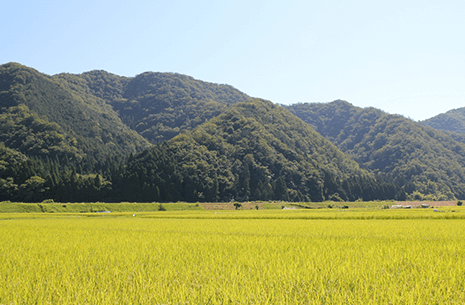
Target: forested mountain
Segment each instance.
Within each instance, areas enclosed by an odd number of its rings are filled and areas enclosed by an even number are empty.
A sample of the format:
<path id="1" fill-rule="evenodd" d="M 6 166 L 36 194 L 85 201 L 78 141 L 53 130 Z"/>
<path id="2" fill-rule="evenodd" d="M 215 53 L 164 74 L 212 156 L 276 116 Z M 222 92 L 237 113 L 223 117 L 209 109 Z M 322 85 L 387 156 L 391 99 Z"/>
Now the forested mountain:
<path id="1" fill-rule="evenodd" d="M 153 143 L 159 143 L 170 139 L 178 134 L 182 130 L 189 130 L 226 110 L 227 106 L 249 99 L 247 95 L 228 85 L 222 85 L 204 82 L 185 75 L 170 73 L 162 73 L 148 72 L 140 74 L 133 78 L 120 77 L 103 71 L 91 71 L 80 75 L 62 74 L 54 76 L 80 95 L 90 94 L 104 100 L 111 105 L 125 124 Z"/>
<path id="2" fill-rule="evenodd" d="M 114 186 L 121 190 L 119 198 L 127 198 L 138 192 L 140 201 L 199 201 L 262 200 L 321 201 L 327 199 L 337 200 L 376 199 L 395 198 L 399 189 L 393 185 L 376 181 L 372 174 L 359 168 L 358 164 L 346 156 L 329 141 L 314 131 L 309 126 L 286 110 L 279 106 L 267 101 L 255 99 L 238 104 L 228 111 L 197 127 L 193 130 L 184 132 L 168 142 L 149 149 L 129 160 L 125 172 L 113 178 Z"/>
<path id="3" fill-rule="evenodd" d="M 231 104 L 244 100 L 249 97 L 230 86 L 207 83 L 183 75 L 168 73 L 144 73 L 133 78 L 122 77 L 103 71 L 92 71 L 78 75 L 64 74 L 49 76 L 17 63 L 0 65 L 0 157 L 4 157 L 0 172 L 0 200 L 40 201 L 46 198 L 63 201 L 94 201 L 109 197 L 112 189 L 109 174 L 115 171 L 128 156 L 135 154 L 150 146 L 147 139 L 156 142 L 170 139 L 184 129 L 188 130 L 222 112 Z M 11 162 L 10 154 L 19 154 L 21 161 Z"/>
<path id="4" fill-rule="evenodd" d="M 14 63 L 0 65 L 0 127 L 2 131 L 0 142 L 4 142 L 7 147 L 17 149 L 29 156 L 36 156 L 74 160 L 83 163 L 101 163 L 108 159 L 121 159 L 138 152 L 149 146 L 148 141 L 155 143 L 171 139 L 182 130 L 189 130 L 219 114 L 232 104 L 249 99 L 247 95 L 230 86 L 203 82 L 181 74 L 147 72 L 132 78 L 118 76 L 104 71 L 92 71 L 78 75 L 65 73 L 52 76 L 45 75 L 33 69 Z M 92 165 L 84 165 L 84 168 L 92 169 Z"/>
<path id="5" fill-rule="evenodd" d="M 69 88 L 79 87 L 79 83 L 65 82 L 60 79 L 42 74 L 35 70 L 15 63 L 0 65 L 0 140 L 6 147 L 14 149 L 30 157 L 37 157 L 65 162 L 70 161 L 80 165 L 86 171 L 95 170 L 96 163 L 102 166 L 109 161 L 114 160 L 121 161 L 132 153 L 136 153 L 148 147 L 149 143 L 141 136 L 124 124 L 109 104 L 88 92 L 80 92 Z"/>
<path id="6" fill-rule="evenodd" d="M 465 107 L 451 110 L 445 113 L 440 114 L 431 118 L 420 122 L 423 125 L 432 127 L 436 129 L 465 134 Z"/>
<path id="7" fill-rule="evenodd" d="M 402 186 L 411 199 L 419 199 L 423 197 L 431 199 L 451 199 L 455 196 L 459 198 L 465 198 L 465 145 L 455 140 L 449 135 L 401 116 L 387 114 L 380 110 L 372 108 L 359 108 L 341 100 L 330 103 L 296 104 L 288 107 L 294 114 L 302 119 L 359 163 L 361 167 L 375 173 L 377 177 L 385 181 L 391 181 Z"/>
<path id="8" fill-rule="evenodd" d="M 300 201 L 375 199 L 426 199 L 430 200 L 465 199 L 465 130 L 462 126 L 463 109 L 458 109 L 420 123 L 373 108 L 359 108 L 343 101 L 321 104 L 298 104 L 282 107 L 261 99 L 253 99 L 231 86 L 208 83 L 181 74 L 148 72 L 132 77 L 124 77 L 97 70 L 77 75 L 66 73 L 50 76 L 16 63 L 0 65 L 0 200 L 39 201 L 50 199 L 57 201 L 191 201 L 268 200 L 272 199 Z"/>

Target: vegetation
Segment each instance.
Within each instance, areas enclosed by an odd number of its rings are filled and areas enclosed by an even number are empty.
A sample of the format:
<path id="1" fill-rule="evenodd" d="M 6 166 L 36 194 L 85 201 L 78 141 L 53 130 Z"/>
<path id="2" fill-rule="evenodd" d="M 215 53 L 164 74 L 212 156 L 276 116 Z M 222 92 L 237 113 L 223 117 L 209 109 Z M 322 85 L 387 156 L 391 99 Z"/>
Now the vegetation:
<path id="1" fill-rule="evenodd" d="M 85 173 L 108 169 L 108 163 L 120 162 L 129 156 L 149 147 L 148 141 L 159 142 L 170 139 L 184 129 L 190 129 L 221 113 L 226 107 L 240 101 L 245 101 L 249 97 L 230 86 L 205 83 L 184 75 L 167 73 L 144 73 L 134 78 L 125 78 L 102 71 L 93 71 L 79 75 L 63 74 L 52 76 L 44 75 L 33 69 L 14 63 L 10 63 L 0 66 L 0 126 L 2 133 L 0 140 L 8 147 L 15 149 L 31 157 L 46 157 L 62 161 L 66 158 L 80 166 Z"/>
<path id="2" fill-rule="evenodd" d="M 88 93 L 70 90 L 73 78 L 68 84 L 56 78 L 42 74 L 33 69 L 17 64 L 11 63 L 0 66 L 0 127 L 2 131 L 1 140 L 7 147 L 15 149 L 30 157 L 48 158 L 52 160 L 56 159 L 62 163 L 71 162 L 80 167 L 84 173 L 105 169 L 109 162 L 116 161 L 120 162 L 132 153 L 136 153 L 150 146 L 146 140 L 122 123 L 120 119 L 110 106 L 102 100 Z"/>
<path id="3" fill-rule="evenodd" d="M 168 142 L 149 149 L 129 160 L 121 179 L 112 179 L 114 186 L 123 191 L 117 197 L 126 200 L 135 192 L 139 195 L 138 201 L 186 201 L 191 202 L 202 201 L 261 200 L 277 200 L 292 201 L 355 200 L 359 198 L 366 200 L 395 198 L 397 190 L 395 185 L 377 181 L 367 172 L 359 168 L 357 163 L 346 156 L 327 140 L 315 132 L 302 121 L 294 117 L 283 108 L 263 100 L 251 100 L 237 105 L 228 111 L 206 123 L 199 126 L 191 132 L 185 132 Z"/>
<path id="4" fill-rule="evenodd" d="M 43 202 L 37 203 L 8 202 L 0 202 L 0 213 L 114 213 L 128 212 L 132 213 L 162 211 L 177 211 L 184 210 L 188 211 L 203 210 L 203 208 L 199 205 L 191 203 L 183 203 L 179 202 L 175 203 L 165 203 L 161 204 L 157 203 L 131 203 L 127 202 L 115 203 L 93 202 L 73 203 L 56 203 L 51 200 L 44 200 Z"/>
<path id="5" fill-rule="evenodd" d="M 33 69 L 14 63 L 0 65 L 0 200 L 39 202 L 49 199 L 58 202 L 172 202 L 274 200 L 301 202 L 321 202 L 327 200 L 339 202 L 363 200 L 465 200 L 465 135 L 456 132 L 436 130 L 400 116 L 390 115 L 374 108 L 360 109 L 342 100 L 326 104 L 296 104 L 285 108 L 259 99 L 251 99 L 245 94 L 230 86 L 203 82 L 181 74 L 145 72 L 135 77 L 122 77 L 103 71 L 92 71 L 78 75 L 71 74 L 45 75 Z M 460 110 L 447 113 L 460 120 Z"/>
<path id="6" fill-rule="evenodd" d="M 296 104 L 288 107 L 294 114 L 301 118 L 330 140 L 343 151 L 359 163 L 361 167 L 374 173 L 379 180 L 392 182 L 402 187 L 400 195 L 409 200 L 451 200 L 465 197 L 465 145 L 452 137 L 442 132 L 420 124 L 398 115 L 390 115 L 374 108 L 359 108 L 343 101 L 337 101 L 327 104 Z"/>
<path id="7" fill-rule="evenodd" d="M 80 75 L 60 74 L 55 77 L 80 96 L 89 95 L 91 99 L 97 97 L 105 101 L 110 105 L 125 124 L 153 143 L 160 143 L 170 139 L 178 134 L 182 130 L 189 130 L 219 114 L 232 104 L 246 100 L 250 97 L 230 86 L 214 84 L 200 81 L 188 76 L 174 73 L 157 73 L 149 72 L 143 73 L 133 78 L 124 78 L 102 71 L 92 71 Z"/>
<path id="8" fill-rule="evenodd" d="M 405 210 L 400 211 L 380 210 L 371 213 L 386 218 L 372 218 L 364 211 L 329 210 L 281 211 L 231 211 L 227 214 L 208 212 L 158 212 L 142 214 L 79 214 L 57 214 L 43 218 L 38 215 L 10 214 L 10 220 L 0 222 L 0 252 L 2 280 L 0 286 L 0 304 L 24 303 L 135 304 L 161 303 L 166 304 L 316 304 L 329 303 L 370 304 L 389 304 L 462 303 L 465 298 L 464 282 L 465 262 L 461 259 L 465 254 L 465 240 L 457 233 L 464 229 L 463 219 L 445 219 L 445 215 L 461 215 L 465 210 L 455 206 L 460 211 L 453 213 L 434 213 L 431 209 Z M 436 219 L 415 219 L 416 213 L 441 217 Z"/>
<path id="9" fill-rule="evenodd" d="M 0 134 L 1 151 L 13 150 L 22 154 L 21 163 L 9 162 L 5 155 L 0 174 L 0 200 L 40 202 L 45 199 L 78 202 L 83 201 L 112 200 L 112 184 L 110 180 L 130 155 L 135 154 L 151 146 L 136 130 L 153 142 L 169 139 L 184 129 L 192 128 L 210 118 L 237 101 L 244 100 L 248 97 L 230 86 L 205 83 L 183 75 L 164 73 L 146 73 L 133 78 L 120 77 L 103 71 L 93 71 L 80 75 L 62 74 L 51 77 L 19 64 L 11 63 L 0 66 Z M 143 109 L 134 106 L 141 102 Z"/>
<path id="10" fill-rule="evenodd" d="M 433 127 L 433 128 L 448 131 L 463 134 L 465 134 L 465 108 L 454 109 L 449 111 L 445 113 L 439 114 L 436 116 L 421 122 L 422 125 Z"/>

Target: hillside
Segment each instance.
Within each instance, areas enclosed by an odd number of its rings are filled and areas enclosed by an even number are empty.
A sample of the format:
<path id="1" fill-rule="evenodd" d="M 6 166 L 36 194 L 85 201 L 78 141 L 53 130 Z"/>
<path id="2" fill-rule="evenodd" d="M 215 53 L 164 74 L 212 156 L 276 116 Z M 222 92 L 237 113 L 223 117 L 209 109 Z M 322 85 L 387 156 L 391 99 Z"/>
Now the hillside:
<path id="1" fill-rule="evenodd" d="M 208 83 L 180 74 L 146 72 L 132 78 L 119 76 L 103 71 L 96 70 L 77 75 L 65 73 L 52 76 L 45 75 L 31 68 L 15 63 L 10 63 L 0 66 L 0 127 L 2 131 L 0 139 L 8 147 L 16 149 L 29 156 L 65 159 L 79 163 L 84 170 L 91 170 L 110 160 L 121 160 L 148 147 L 150 142 L 154 143 L 166 141 L 177 135 L 182 130 L 189 130 L 226 110 L 228 106 L 250 98 L 231 86 Z"/>
<path id="2" fill-rule="evenodd" d="M 398 189 L 393 185 L 378 182 L 366 171 L 359 168 L 358 164 L 346 156 L 329 141 L 314 131 L 306 124 L 281 107 L 267 101 L 255 99 L 245 102 L 239 103 L 228 111 L 197 127 L 193 130 L 184 132 L 168 142 L 149 149 L 129 160 L 124 174 L 112 180 L 122 193 L 117 197 L 125 198 L 135 192 L 139 194 L 142 201 L 201 201 L 264 200 L 321 201 L 326 199 L 339 200 L 348 200 L 382 198 L 395 198 Z"/>
<path id="3" fill-rule="evenodd" d="M 80 94 L 71 89 L 76 84 L 59 81 L 55 78 L 42 74 L 35 70 L 15 63 L 11 63 L 0 66 L 0 127 L 1 131 L 0 140 L 8 147 L 19 151 L 27 156 L 71 161 L 79 164 L 87 170 L 93 170 L 95 164 L 102 164 L 111 160 L 121 160 L 133 153 L 136 153 L 148 147 L 149 143 L 142 137 L 122 123 L 116 112 L 103 100 L 87 92 Z"/>
<path id="4" fill-rule="evenodd" d="M 377 109 L 356 107 L 344 101 L 336 101 L 326 104 L 296 104 L 288 107 L 293 113 L 315 128 L 320 133 L 329 139 L 343 151 L 359 163 L 361 167 L 374 173 L 379 178 L 385 181 L 391 181 L 402 186 L 411 199 L 427 198 L 444 200 L 456 198 L 465 198 L 465 145 L 455 140 L 449 135 L 398 115 L 391 115 Z"/>
<path id="5" fill-rule="evenodd" d="M 92 71 L 79 75 L 63 74 L 55 75 L 56 79 L 60 80 L 77 94 L 83 96 L 90 94 L 103 100 L 111 106 L 126 125 L 137 132 L 152 143 L 159 143 L 170 139 L 178 134 L 182 130 L 189 130 L 223 112 L 228 106 L 249 99 L 247 95 L 228 85 L 222 85 L 200 81 L 189 76 L 172 73 L 165 73 L 145 72 L 132 78 L 122 77 L 102 71 Z"/>
<path id="6" fill-rule="evenodd" d="M 59 201 L 180 201 L 282 200 L 305 201 L 375 199 L 448 200 L 465 199 L 465 135 L 462 131 L 463 109 L 457 109 L 420 123 L 373 108 L 362 109 L 340 100 L 324 104 L 298 104 L 282 107 L 261 99 L 253 99 L 231 86 L 204 82 L 182 74 L 146 72 L 133 77 L 125 77 L 98 70 L 76 75 L 66 73 L 50 76 L 16 63 L 0 65 L 0 200 L 37 201 L 48 199 Z"/>
<path id="7" fill-rule="evenodd" d="M 449 111 L 445 113 L 440 114 L 431 118 L 420 122 L 422 125 L 431 127 L 436 129 L 458 133 L 465 134 L 465 108 L 454 109 Z"/>

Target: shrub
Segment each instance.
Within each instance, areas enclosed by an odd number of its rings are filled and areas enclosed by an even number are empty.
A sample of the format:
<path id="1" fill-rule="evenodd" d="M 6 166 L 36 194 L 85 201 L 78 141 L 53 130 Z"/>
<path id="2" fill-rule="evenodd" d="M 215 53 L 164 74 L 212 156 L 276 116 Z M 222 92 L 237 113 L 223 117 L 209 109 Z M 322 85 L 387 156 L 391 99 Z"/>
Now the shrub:
<path id="1" fill-rule="evenodd" d="M 463 204 L 463 202 L 459 200 L 458 202 L 457 200 L 457 206 L 462 206 Z"/>

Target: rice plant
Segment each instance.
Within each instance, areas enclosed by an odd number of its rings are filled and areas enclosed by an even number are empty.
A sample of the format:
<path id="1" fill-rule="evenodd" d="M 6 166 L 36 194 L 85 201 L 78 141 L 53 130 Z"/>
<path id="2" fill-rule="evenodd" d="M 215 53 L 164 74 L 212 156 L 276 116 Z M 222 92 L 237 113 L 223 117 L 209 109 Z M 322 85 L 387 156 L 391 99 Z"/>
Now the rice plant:
<path id="1" fill-rule="evenodd" d="M 464 220 L 441 218 L 415 218 L 413 213 L 404 211 L 386 215 L 413 215 L 402 218 L 359 217 L 363 211 L 336 212 L 308 211 L 269 212 L 265 211 L 234 211 L 216 214 L 212 212 L 161 212 L 91 217 L 83 215 L 53 215 L 48 218 L 11 218 L 0 221 L 0 275 L 0 304 L 65 304 L 226 304 L 414 304 L 465 303 L 465 258 Z"/>

